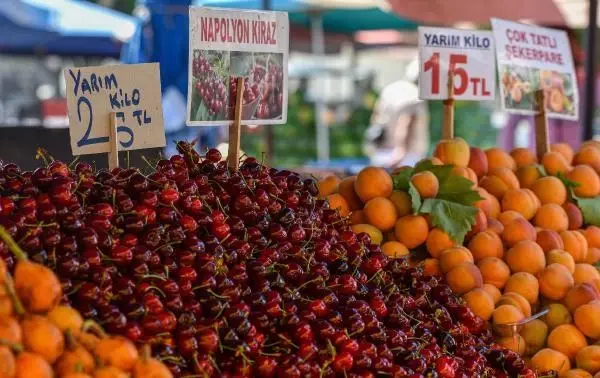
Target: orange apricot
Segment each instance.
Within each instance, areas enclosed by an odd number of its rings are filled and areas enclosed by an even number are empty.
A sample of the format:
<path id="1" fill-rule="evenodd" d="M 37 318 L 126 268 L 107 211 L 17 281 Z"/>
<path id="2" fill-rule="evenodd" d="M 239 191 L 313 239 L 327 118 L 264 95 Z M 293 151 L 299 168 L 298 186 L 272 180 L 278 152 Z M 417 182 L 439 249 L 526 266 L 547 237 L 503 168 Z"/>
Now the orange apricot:
<path id="1" fill-rule="evenodd" d="M 527 189 L 515 189 L 513 190 L 508 190 L 505 194 L 503 198 L 501 203 L 502 211 L 515 211 L 521 214 L 525 219 L 529 220 L 533 218 L 538 208 L 536 201 L 527 191 Z"/>
<path id="2" fill-rule="evenodd" d="M 423 274 L 426 276 L 439 276 L 437 277 L 443 276 L 443 272 L 442 272 L 440 267 L 439 260 L 434 258 L 426 258 L 423 262 L 422 264 L 423 268 Z"/>
<path id="3" fill-rule="evenodd" d="M 432 172 L 428 171 L 425 171 L 414 174 L 410 179 L 412 183 L 416 188 L 422 198 L 433 198 L 437 195 L 439 188 L 439 182 L 436 176 Z"/>
<path id="4" fill-rule="evenodd" d="M 336 192 L 341 181 L 341 179 L 334 175 L 330 175 L 321 180 L 317 182 L 317 187 L 319 192 L 318 195 L 320 198 L 324 198 L 327 196 Z"/>
<path id="5" fill-rule="evenodd" d="M 505 294 L 510 292 L 519 294 L 527 300 L 530 304 L 534 304 L 538 302 L 539 292 L 539 285 L 538 281 L 535 276 L 529 273 L 525 272 L 519 272 L 512 274 L 507 280 L 504 289 Z"/>
<path id="6" fill-rule="evenodd" d="M 397 211 L 395 205 L 389 199 L 382 197 L 375 197 L 367 202 L 363 210 L 368 221 L 368 223 L 376 227 L 384 232 L 392 229 L 396 223 L 397 217 Z"/>
<path id="7" fill-rule="evenodd" d="M 580 306 L 575 310 L 573 317 L 574 322 L 578 329 L 585 335 L 590 338 L 595 340 L 600 338 L 600 322 L 597 321 L 600 319 L 600 301 L 595 300 Z"/>
<path id="8" fill-rule="evenodd" d="M 16 364 L 15 357 L 10 349 L 6 346 L 0 346 L 0 377 L 9 378 L 13 378 L 16 374 Z"/>
<path id="9" fill-rule="evenodd" d="M 536 230 L 533 225 L 523 218 L 519 218 L 512 221 L 505 225 L 505 227 L 501 236 L 505 244 L 509 247 L 511 247 L 523 241 L 528 241 L 532 242 L 536 240 L 537 236 Z"/>
<path id="10" fill-rule="evenodd" d="M 499 306 L 493 311 L 492 316 L 492 323 L 496 332 L 501 335 L 511 336 L 513 332 L 511 327 L 509 325 L 519 322 L 525 318 L 525 317 L 519 308 L 515 306 L 511 305 L 504 304 Z"/>
<path id="11" fill-rule="evenodd" d="M 531 368 L 535 370 L 540 372 L 551 371 L 557 371 L 560 377 L 565 374 L 570 370 L 571 366 L 570 362 L 569 357 L 558 351 L 554 350 L 550 348 L 544 348 L 537 352 L 531 359 Z"/>
<path id="12" fill-rule="evenodd" d="M 573 160 L 574 156 L 574 154 L 573 150 L 568 144 L 564 143 L 555 143 L 550 146 L 550 150 L 557 153 L 561 154 L 568 163 L 571 164 Z"/>
<path id="13" fill-rule="evenodd" d="M 600 179 L 597 173 L 589 165 L 577 165 L 565 175 L 569 180 L 578 184 L 578 186 L 573 189 L 575 194 L 580 197 L 596 197 L 600 192 Z"/>
<path id="14" fill-rule="evenodd" d="M 94 354 L 100 363 L 104 364 L 106 366 L 112 366 L 125 371 L 130 371 L 134 366 L 138 358 L 138 352 L 134 344 L 126 338 L 119 336 L 112 336 L 100 340 L 97 344 L 94 350 Z"/>
<path id="15" fill-rule="evenodd" d="M 84 322 L 83 318 L 79 312 L 73 308 L 69 306 L 64 305 L 60 305 L 51 310 L 47 315 L 48 319 L 63 333 L 69 331 L 72 335 L 77 336 L 81 330 Z"/>
<path id="16" fill-rule="evenodd" d="M 527 317 L 531 316 L 532 310 L 531 305 L 526 298 L 519 294 L 514 292 L 505 292 L 500 298 L 498 302 L 497 301 L 497 306 L 506 305 L 511 305 L 516 307 L 520 309 L 524 316 Z"/>
<path id="17" fill-rule="evenodd" d="M 546 263 L 544 252 L 534 241 L 528 240 L 524 240 L 517 243 L 506 252 L 505 256 L 505 260 L 513 273 L 520 272 L 526 272 L 534 275 L 541 271 L 545 267 Z"/>
<path id="18" fill-rule="evenodd" d="M 497 218 L 500 213 L 500 204 L 498 200 L 495 196 L 491 194 L 481 187 L 477 187 L 476 190 L 482 199 L 473 204 L 484 212 L 488 219 L 492 219 Z"/>
<path id="19" fill-rule="evenodd" d="M 484 320 L 489 320 L 494 310 L 494 300 L 486 291 L 481 288 L 475 288 L 465 294 L 464 294 L 463 298 L 468 306 L 474 314 L 478 316 Z"/>
<path id="20" fill-rule="evenodd" d="M 574 321 L 567 307 L 560 303 L 551 303 L 545 308 L 549 310 L 542 318 L 547 325 L 551 329 L 563 324 L 570 324 Z"/>
<path id="21" fill-rule="evenodd" d="M 16 372 L 13 378 L 54 378 L 54 373 L 50 364 L 39 355 L 27 351 L 19 354 L 15 360 Z"/>
<path id="22" fill-rule="evenodd" d="M 587 252 L 585 261 L 584 262 L 588 264 L 592 264 L 593 265 L 600 261 L 600 248 L 589 247 Z"/>
<path id="23" fill-rule="evenodd" d="M 470 150 L 469 146 L 463 138 L 453 138 L 440 141 L 437 145 L 433 153 L 433 156 L 441 160 L 445 164 L 450 164 L 462 167 L 467 167 L 470 159 Z"/>
<path id="24" fill-rule="evenodd" d="M 495 286 L 490 284 L 486 284 L 484 283 L 482 287 L 482 289 L 486 291 L 490 297 L 493 299 L 495 306 L 498 301 L 502 295 L 502 294 L 499 289 Z"/>
<path id="25" fill-rule="evenodd" d="M 446 280 L 451 289 L 458 294 L 463 294 L 475 288 L 483 286 L 483 282 L 481 274 L 478 268 L 472 262 L 464 262 L 451 269 L 446 275 Z"/>
<path id="26" fill-rule="evenodd" d="M 488 148 L 485 152 L 488 160 L 488 166 L 490 171 L 496 168 L 502 167 L 507 168 L 513 171 L 516 169 L 516 165 L 515 161 L 507 152 L 502 149 L 498 147 Z"/>
<path id="27" fill-rule="evenodd" d="M 575 155 L 573 161 L 573 165 L 588 165 L 593 168 L 596 172 L 600 172 L 600 149 L 592 146 L 583 146 Z"/>
<path id="28" fill-rule="evenodd" d="M 561 180 L 553 176 L 548 176 L 537 179 L 532 185 L 531 189 L 534 193 L 539 199 L 542 204 L 554 203 L 555 204 L 562 205 L 567 199 L 567 192 L 565 187 Z"/>
<path id="29" fill-rule="evenodd" d="M 574 268 L 573 277 L 575 284 L 587 282 L 592 282 L 593 280 L 600 279 L 600 273 L 596 267 L 590 264 L 584 263 L 577 263 Z"/>
<path id="30" fill-rule="evenodd" d="M 533 319 L 523 325 L 519 331 L 519 333 L 523 338 L 527 346 L 527 351 L 525 352 L 529 355 L 532 355 L 543 348 L 546 343 L 548 332 L 548 327 L 542 320 L 538 319 Z"/>
<path id="31" fill-rule="evenodd" d="M 488 230 L 492 231 L 493 232 L 497 235 L 501 235 L 504 229 L 504 225 L 501 222 L 496 219 L 492 218 L 488 218 Z"/>
<path id="32" fill-rule="evenodd" d="M 464 238 L 467 240 L 469 240 L 477 234 L 484 231 L 488 228 L 487 218 L 484 212 L 480 209 L 479 209 L 475 217 L 475 222 L 471 227 L 471 228 Z"/>
<path id="33" fill-rule="evenodd" d="M 500 213 L 497 219 L 502 223 L 505 228 L 507 224 L 516 219 L 524 219 L 523 215 L 520 213 L 516 211 L 512 210 L 507 210 L 509 211 L 504 211 Z"/>
<path id="34" fill-rule="evenodd" d="M 541 176 L 539 169 L 536 165 L 529 165 L 527 166 L 523 166 L 517 169 L 515 174 L 519 182 L 521 188 L 531 188 L 534 184 Z"/>
<path id="35" fill-rule="evenodd" d="M 398 191 L 393 191 L 391 195 L 389 196 L 389 200 L 395 205 L 398 217 L 402 217 L 408 215 L 412 213 L 412 205 L 411 200 L 409 196 L 406 192 Z"/>
<path id="36" fill-rule="evenodd" d="M 391 177 L 384 169 L 376 167 L 366 167 L 359 172 L 354 183 L 354 188 L 356 193 L 363 203 L 365 203 L 369 200 L 376 197 L 388 197 L 392 194 L 393 185 Z"/>
<path id="37" fill-rule="evenodd" d="M 425 217 L 418 215 L 408 215 L 398 219 L 395 225 L 395 233 L 397 240 L 406 246 L 407 248 L 412 249 L 417 247 L 426 241 L 429 231 L 429 226 Z"/>
<path id="38" fill-rule="evenodd" d="M 329 203 L 330 208 L 334 210 L 338 210 L 341 216 L 348 216 L 350 213 L 350 208 L 344 197 L 337 193 L 336 193 L 326 196 L 326 198 Z"/>
<path id="39" fill-rule="evenodd" d="M 577 284 L 568 292 L 563 301 L 566 306 L 572 313 L 580 306 L 588 303 L 592 301 L 600 299 L 600 294 L 594 285 L 588 282 Z"/>
<path id="40" fill-rule="evenodd" d="M 554 249 L 563 249 L 564 245 L 560 236 L 556 231 L 548 230 L 539 230 L 536 235 L 536 241 L 543 250 L 546 253 Z"/>
<path id="41" fill-rule="evenodd" d="M 541 206 L 536 213 L 533 221 L 535 226 L 545 229 L 551 230 L 559 232 L 562 231 L 566 231 L 569 227 L 569 219 L 566 212 L 560 205 L 551 203 Z"/>
<path id="42" fill-rule="evenodd" d="M 554 263 L 549 265 L 545 268 L 537 275 L 540 291 L 543 296 L 549 299 L 558 301 L 564 298 L 569 291 L 574 285 L 574 280 L 568 269 L 563 265 Z"/>
<path id="43" fill-rule="evenodd" d="M 575 263 L 572 256 L 567 252 L 563 250 L 559 249 L 554 249 L 546 252 L 546 264 L 549 265 L 555 263 L 561 264 L 567 268 L 571 274 L 575 271 Z"/>
<path id="44" fill-rule="evenodd" d="M 23 344 L 26 350 L 37 354 L 44 358 L 48 363 L 53 364 L 64 351 L 65 341 L 62 333 L 59 328 L 54 325 L 45 317 L 34 315 L 29 315 L 20 323 L 23 331 Z"/>
<path id="45" fill-rule="evenodd" d="M 586 239 L 588 243 L 588 247 L 600 248 L 600 227 L 595 226 L 591 225 L 593 226 L 588 226 L 584 231 L 584 236 Z"/>
<path id="46" fill-rule="evenodd" d="M 564 174 L 570 170 L 570 165 L 564 157 L 560 154 L 556 152 L 547 152 L 542 158 L 541 162 L 546 172 L 550 175 L 555 176 L 560 173 Z"/>
<path id="47" fill-rule="evenodd" d="M 458 265 L 464 262 L 469 262 L 473 263 L 474 261 L 473 257 L 470 251 L 464 247 L 460 246 L 456 246 L 447 249 L 442 252 L 439 258 L 441 270 L 445 273 L 449 272 L 453 268 Z"/>
<path id="48" fill-rule="evenodd" d="M 22 344 L 23 334 L 21 327 L 18 322 L 16 318 L 12 317 L 0 317 L 0 339 L 5 341 L 11 344 Z"/>
<path id="49" fill-rule="evenodd" d="M 470 157 L 468 167 L 473 170 L 477 177 L 480 178 L 486 175 L 488 171 L 488 163 L 487 156 L 483 150 L 477 147 L 470 147 Z"/>
<path id="50" fill-rule="evenodd" d="M 575 263 L 586 261 L 588 246 L 587 241 L 584 236 L 580 233 L 575 231 L 564 231 L 559 233 L 564 245 L 564 249 L 573 256 Z"/>
<path id="51" fill-rule="evenodd" d="M 516 164 L 517 168 L 531 165 L 537 163 L 537 158 L 531 150 L 527 148 L 515 148 L 509 153 L 514 160 Z"/>
<path id="52" fill-rule="evenodd" d="M 409 255 L 409 250 L 402 243 L 395 241 L 390 241 L 383 243 L 381 247 L 383 252 L 387 257 L 392 258 L 399 258 L 404 257 Z"/>
<path id="53" fill-rule="evenodd" d="M 584 335 L 578 328 L 571 324 L 563 324 L 553 329 L 548 336 L 547 343 L 548 347 L 549 347 L 564 354 L 573 362 L 578 351 L 588 345 Z"/>
<path id="54" fill-rule="evenodd" d="M 480 260 L 477 264 L 482 276 L 484 283 L 493 285 L 501 290 L 504 287 L 510 275 L 510 270 L 508 266 L 504 261 L 496 257 L 487 257 Z"/>
<path id="55" fill-rule="evenodd" d="M 513 335 L 501 337 L 496 340 L 496 343 L 504 348 L 505 348 L 521 355 L 525 353 L 527 345 L 523 337 L 518 334 Z"/>
<path id="56" fill-rule="evenodd" d="M 338 186 L 338 192 L 346 201 L 351 211 L 354 211 L 362 208 L 363 205 L 360 199 L 356 193 L 354 189 L 354 184 L 356 180 L 356 176 L 351 176 L 341 180 Z"/>
<path id="57" fill-rule="evenodd" d="M 575 204 L 571 202 L 566 202 L 562 206 L 566 213 L 569 221 L 568 224 L 568 230 L 576 230 L 580 229 L 583 225 L 584 220 L 583 219 L 583 215 L 581 211 Z"/>
<path id="58" fill-rule="evenodd" d="M 600 345 L 590 345 L 583 348 L 577 353 L 576 358 L 576 366 L 592 374 L 594 374 L 600 371 Z"/>
<path id="59" fill-rule="evenodd" d="M 442 252 L 447 249 L 456 245 L 456 242 L 443 230 L 439 228 L 432 228 L 429 233 L 426 242 L 426 246 L 429 253 L 432 257 L 439 258 Z"/>

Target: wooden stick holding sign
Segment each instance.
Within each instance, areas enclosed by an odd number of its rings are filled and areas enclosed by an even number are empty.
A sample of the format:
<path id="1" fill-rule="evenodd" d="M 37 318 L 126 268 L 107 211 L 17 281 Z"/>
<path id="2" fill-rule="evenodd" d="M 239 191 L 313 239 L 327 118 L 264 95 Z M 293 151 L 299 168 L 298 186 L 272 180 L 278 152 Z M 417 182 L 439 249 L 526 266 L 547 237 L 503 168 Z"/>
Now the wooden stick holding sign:
<path id="1" fill-rule="evenodd" d="M 537 112 L 535 116 L 535 120 L 536 150 L 538 158 L 538 161 L 541 161 L 543 157 L 550 149 L 549 144 L 548 129 L 548 125 L 546 112 L 545 107 L 545 94 L 543 90 L 540 89 L 535 91 L 535 102 L 537 105 Z"/>
<path id="2" fill-rule="evenodd" d="M 442 139 L 445 140 L 454 138 L 454 72 L 449 70 L 447 87 L 448 93 L 448 98 L 443 101 L 443 120 Z"/>
<path id="3" fill-rule="evenodd" d="M 234 121 L 229 127 L 229 140 L 227 160 L 229 166 L 232 168 L 237 170 L 239 166 L 240 150 L 241 125 L 243 105 L 244 83 L 244 78 L 240 76 L 237 80 L 237 93 L 234 111 Z"/>
<path id="4" fill-rule="evenodd" d="M 117 130 L 117 119 L 116 112 L 109 112 L 110 121 L 109 140 L 110 149 L 108 153 L 108 161 L 109 169 L 111 170 L 119 167 L 118 145 Z"/>

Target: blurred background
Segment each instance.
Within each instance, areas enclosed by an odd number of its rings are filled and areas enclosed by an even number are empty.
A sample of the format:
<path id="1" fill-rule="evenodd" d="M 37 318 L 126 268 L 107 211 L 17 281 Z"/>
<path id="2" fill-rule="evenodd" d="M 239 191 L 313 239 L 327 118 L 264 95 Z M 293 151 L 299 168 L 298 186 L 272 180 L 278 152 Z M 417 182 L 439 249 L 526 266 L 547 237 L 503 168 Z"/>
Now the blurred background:
<path id="1" fill-rule="evenodd" d="M 371 162 L 389 166 L 421 158 L 441 137 L 442 102 L 420 102 L 414 91 L 418 72 L 417 29 L 418 25 L 489 29 L 489 17 L 495 17 L 563 29 L 567 31 L 571 41 L 583 106 L 585 97 L 592 101 L 591 111 L 582 108 L 579 122 L 550 120 L 552 142 L 566 142 L 576 147 L 585 135 L 592 138 L 597 119 L 595 66 L 584 63 L 588 55 L 596 62 L 595 35 L 597 0 L 198 0 L 0 0 L 0 157 L 28 168 L 35 166 L 36 147 L 44 147 L 56 158 L 72 161 L 69 142 L 63 68 L 121 63 L 159 62 L 168 146 L 162 151 L 138 151 L 131 154 L 132 163 L 140 164 L 140 156 L 174 153 L 172 140 L 195 140 L 200 149 L 227 144 L 227 127 L 189 128 L 184 124 L 188 67 L 188 9 L 189 5 L 288 11 L 290 19 L 289 98 L 287 125 L 245 127 L 242 136 L 242 150 L 275 166 L 293 168 L 313 173 L 331 172 L 350 173 Z M 455 134 L 482 148 L 498 145 L 507 148 L 532 146 L 532 119 L 502 113 L 498 94 L 496 102 L 456 102 Z M 107 158 L 98 156 L 85 156 L 102 166 Z"/>

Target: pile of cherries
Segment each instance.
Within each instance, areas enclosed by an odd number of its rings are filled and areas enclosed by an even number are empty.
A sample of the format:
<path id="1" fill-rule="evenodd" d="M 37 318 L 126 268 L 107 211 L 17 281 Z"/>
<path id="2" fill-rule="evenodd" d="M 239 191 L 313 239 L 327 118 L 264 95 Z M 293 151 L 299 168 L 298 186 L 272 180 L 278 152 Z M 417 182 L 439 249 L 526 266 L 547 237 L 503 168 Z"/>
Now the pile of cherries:
<path id="1" fill-rule="evenodd" d="M 208 110 L 209 115 L 211 116 L 222 113 L 225 109 L 227 101 L 227 89 L 225 84 L 216 72 L 214 72 L 209 62 L 203 56 L 199 55 L 193 59 L 193 68 L 192 66 L 193 76 L 197 79 L 195 83 L 195 89 L 198 95 L 202 100 Z"/>
<path id="2" fill-rule="evenodd" d="M 280 66 L 272 62 L 268 62 L 268 72 L 262 74 L 263 77 L 260 85 L 261 91 L 261 101 L 258 106 L 256 117 L 262 119 L 268 119 L 280 117 L 282 113 L 283 97 L 283 72 Z M 255 77 L 258 73 L 254 73 Z"/>
<path id="3" fill-rule="evenodd" d="M 245 105 L 254 102 L 259 95 L 259 85 L 255 82 L 251 84 L 248 77 L 245 77 L 244 80 L 243 105 Z M 229 81 L 229 107 L 234 107 L 237 97 L 237 84 L 238 78 L 236 77 L 230 76 Z"/>
<path id="4" fill-rule="evenodd" d="M 23 171 L 13 163 L 0 166 L 0 222 L 27 252 L 31 258 L 52 267 L 61 276 L 66 301 L 110 330 L 140 343 L 149 343 L 176 376 L 213 377 L 537 377 L 517 354 L 495 346 L 486 323 L 468 310 L 439 277 L 424 276 L 421 268 L 411 267 L 406 259 L 388 259 L 366 234 L 353 234 L 346 220 L 319 198 L 315 181 L 289 171 L 265 167 L 248 157 L 237 170 L 230 169 L 214 148 L 201 157 L 188 143 L 178 143 L 180 154 L 159 162 L 148 176 L 135 168 L 93 171 L 91 164 L 79 162 L 73 168 L 58 161 L 32 171 Z M 0 256 L 12 267 L 15 261 L 5 245 L 0 243 Z"/>

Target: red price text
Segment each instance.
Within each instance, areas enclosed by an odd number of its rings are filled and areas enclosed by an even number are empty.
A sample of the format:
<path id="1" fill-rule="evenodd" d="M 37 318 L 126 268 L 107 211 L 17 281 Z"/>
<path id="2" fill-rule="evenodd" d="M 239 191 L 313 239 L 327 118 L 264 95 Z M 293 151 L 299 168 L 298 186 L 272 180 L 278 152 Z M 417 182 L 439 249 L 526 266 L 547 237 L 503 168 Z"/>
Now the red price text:
<path id="1" fill-rule="evenodd" d="M 241 44 L 270 45 L 277 45 L 277 40 L 276 36 L 277 28 L 277 23 L 273 21 L 252 20 L 221 17 L 201 17 L 200 24 L 200 29 L 201 41 L 208 42 L 234 43 Z"/>
<path id="2" fill-rule="evenodd" d="M 461 65 L 467 64 L 468 60 L 468 56 L 464 54 L 450 54 L 449 61 L 448 75 L 454 75 L 454 79 L 453 96 L 460 96 L 469 93 L 475 96 L 490 96 L 491 94 L 487 86 L 486 79 L 479 77 L 470 77 L 467 71 Z M 434 53 L 424 64 L 424 72 L 431 71 L 432 78 L 431 83 L 431 94 L 440 94 L 441 77 L 440 76 L 440 53 Z"/>

